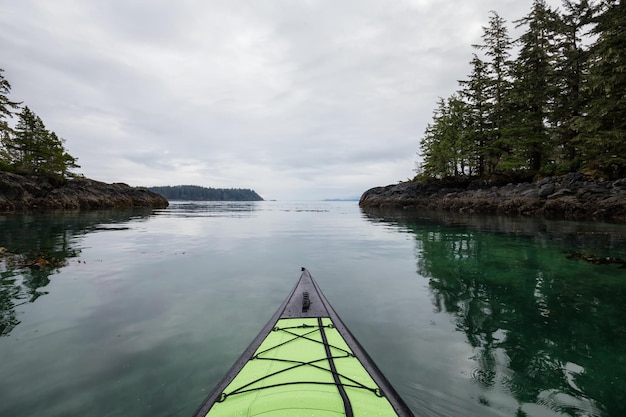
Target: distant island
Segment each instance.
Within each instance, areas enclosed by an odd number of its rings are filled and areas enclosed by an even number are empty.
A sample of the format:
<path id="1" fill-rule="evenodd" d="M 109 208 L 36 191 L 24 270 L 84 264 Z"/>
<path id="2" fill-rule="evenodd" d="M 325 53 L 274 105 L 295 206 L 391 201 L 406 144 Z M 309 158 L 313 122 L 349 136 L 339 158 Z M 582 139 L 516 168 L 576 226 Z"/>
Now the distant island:
<path id="1" fill-rule="evenodd" d="M 359 201 L 360 199 L 360 197 L 352 197 L 350 198 L 331 198 L 325 199 L 322 201 L 329 202 L 342 202 Z"/>
<path id="2" fill-rule="evenodd" d="M 151 191 L 161 195 L 170 200 L 203 201 L 264 201 L 264 199 L 254 191 L 249 189 L 232 189 L 210 188 L 194 185 L 180 185 L 176 186 L 156 186 L 147 188 Z"/>

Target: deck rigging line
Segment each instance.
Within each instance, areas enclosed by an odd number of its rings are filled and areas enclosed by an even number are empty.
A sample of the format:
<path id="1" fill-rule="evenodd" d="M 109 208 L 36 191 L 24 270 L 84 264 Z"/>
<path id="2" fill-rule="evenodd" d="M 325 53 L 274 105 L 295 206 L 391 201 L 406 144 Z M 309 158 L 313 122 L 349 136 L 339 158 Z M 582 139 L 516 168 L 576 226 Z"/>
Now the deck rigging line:
<path id="1" fill-rule="evenodd" d="M 353 353 L 342 348 L 329 344 L 324 329 L 334 329 L 332 324 L 324 325 L 321 318 L 317 318 L 318 326 L 303 324 L 298 326 L 282 327 L 275 326 L 272 331 L 281 331 L 294 337 L 255 354 L 250 360 L 263 360 L 290 363 L 294 365 L 264 376 L 249 382 L 229 392 L 222 392 L 217 402 L 223 402 L 230 396 L 282 386 L 303 384 L 326 385 L 333 385 L 337 387 L 344 404 L 344 409 L 347 417 L 353 417 L 352 406 L 344 387 L 348 387 L 367 390 L 379 397 L 384 396 L 378 387 L 374 388 L 369 387 L 357 381 L 338 372 L 335 365 L 334 360 L 349 357 L 354 357 Z M 305 362 L 279 358 L 266 358 L 259 356 L 301 338 L 311 342 L 322 344 L 325 349 L 326 357 Z M 274 384 L 252 388 L 248 388 L 257 383 L 274 376 L 304 366 L 310 366 L 332 374 L 334 382 L 306 381 L 297 381 Z M 304 334 L 298 334 L 291 331 L 293 329 L 302 329 L 311 328 L 312 330 Z M 315 340 L 309 336 L 319 331 L 323 341 Z M 331 349 L 335 349 L 344 353 L 344 355 L 332 355 Z M 327 362 L 330 370 L 320 365 Z M 346 383 L 342 382 L 341 378 L 350 382 Z"/>
<path id="2" fill-rule="evenodd" d="M 345 417 L 353 417 L 353 412 L 350 400 L 348 397 L 344 387 L 340 379 L 336 369 L 331 351 L 327 339 L 321 317 L 318 317 L 318 324 L 322 338 L 325 349 L 328 362 L 340 395 L 343 401 L 345 413 Z"/>

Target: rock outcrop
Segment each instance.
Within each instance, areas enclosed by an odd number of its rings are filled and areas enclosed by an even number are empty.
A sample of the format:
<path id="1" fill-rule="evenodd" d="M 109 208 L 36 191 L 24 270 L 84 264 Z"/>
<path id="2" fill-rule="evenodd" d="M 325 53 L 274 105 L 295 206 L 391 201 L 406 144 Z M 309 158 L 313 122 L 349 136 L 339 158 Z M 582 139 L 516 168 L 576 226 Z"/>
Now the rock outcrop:
<path id="1" fill-rule="evenodd" d="M 77 210 L 144 207 L 157 208 L 165 208 L 169 204 L 166 198 L 144 188 L 137 188 L 121 183 L 109 184 L 85 178 L 73 178 L 60 185 L 56 185 L 45 179 L 34 177 L 27 177 L 0 171 L 0 212 L 66 210 Z"/>
<path id="2" fill-rule="evenodd" d="M 427 184 L 414 181 L 370 189 L 363 194 L 358 204 L 362 207 L 424 209 L 465 213 L 481 213 L 534 216 L 579 220 L 593 220 L 626 221 L 626 179 L 612 181 L 593 179 L 587 177 L 581 173 L 573 173 L 563 176 L 545 178 L 532 183 L 509 184 L 500 186 L 474 183 L 451 185 Z"/>

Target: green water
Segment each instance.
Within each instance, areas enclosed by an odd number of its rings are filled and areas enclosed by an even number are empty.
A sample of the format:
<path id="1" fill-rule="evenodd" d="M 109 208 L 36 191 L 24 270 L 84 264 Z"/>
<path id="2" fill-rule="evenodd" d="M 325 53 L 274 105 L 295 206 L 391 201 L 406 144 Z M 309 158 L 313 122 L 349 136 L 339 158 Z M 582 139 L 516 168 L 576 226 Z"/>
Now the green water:
<path id="1" fill-rule="evenodd" d="M 626 271 L 619 263 L 595 264 L 573 257 L 626 259 L 626 226 L 620 225 L 373 211 L 362 212 L 354 202 L 260 202 L 256 203 L 176 203 L 166 210 L 151 212 L 118 212 L 0 217 L 0 311 L 0 416 L 189 416 L 278 307 L 298 277 L 301 265 L 309 269 L 334 307 L 417 416 L 626 416 Z"/>

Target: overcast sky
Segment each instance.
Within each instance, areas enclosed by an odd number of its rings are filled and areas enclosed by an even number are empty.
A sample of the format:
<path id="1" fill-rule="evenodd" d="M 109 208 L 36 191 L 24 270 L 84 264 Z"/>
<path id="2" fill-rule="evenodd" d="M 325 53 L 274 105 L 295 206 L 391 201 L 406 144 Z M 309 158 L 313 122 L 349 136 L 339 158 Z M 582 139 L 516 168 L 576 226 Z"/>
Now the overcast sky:
<path id="1" fill-rule="evenodd" d="M 42 118 L 48 129 L 65 139 L 68 151 L 79 160 L 80 172 L 92 179 L 138 186 L 192 184 L 213 187 L 252 188 L 266 199 L 299 200 L 358 197 L 370 187 L 395 183 L 413 176 L 420 139 L 439 97 L 447 97 L 458 89 L 457 81 L 469 74 L 474 42 L 478 44 L 490 10 L 496 10 L 509 24 L 514 37 L 513 21 L 529 13 L 532 0 L 296 0 L 274 1 L 252 0 L 0 0 L 0 65 L 12 87 L 11 99 L 21 101 Z M 559 7 L 560 0 L 548 0 L 548 4 Z"/>

